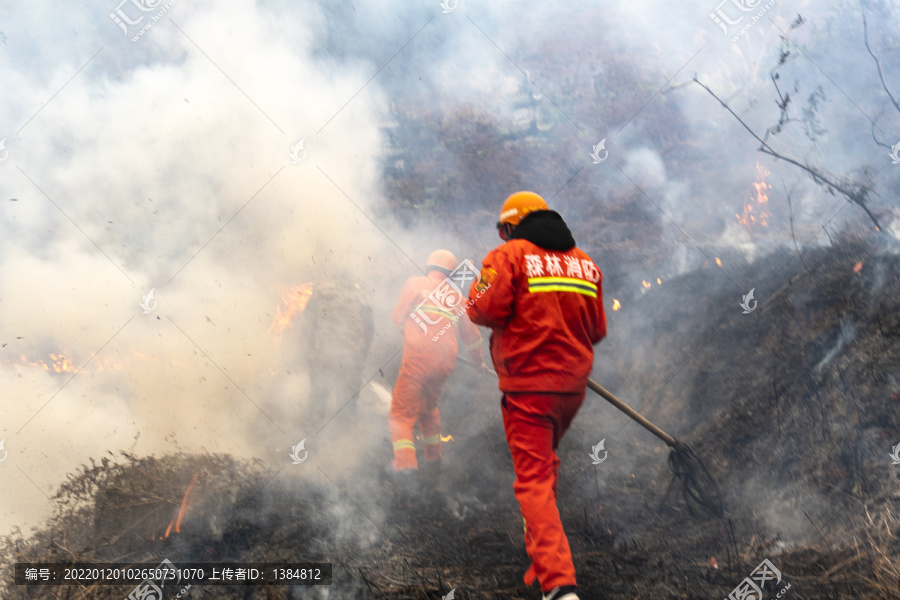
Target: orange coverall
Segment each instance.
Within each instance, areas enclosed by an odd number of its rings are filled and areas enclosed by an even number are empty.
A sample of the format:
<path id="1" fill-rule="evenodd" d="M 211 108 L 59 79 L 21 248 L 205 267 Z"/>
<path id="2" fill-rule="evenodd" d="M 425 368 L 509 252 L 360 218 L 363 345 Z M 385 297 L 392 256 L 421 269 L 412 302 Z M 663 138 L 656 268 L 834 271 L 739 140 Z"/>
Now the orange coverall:
<path id="1" fill-rule="evenodd" d="M 582 403 L 593 362 L 593 346 L 606 335 L 606 319 L 602 303 L 601 273 L 587 254 L 574 246 L 574 240 L 558 213 L 542 210 L 524 218 L 515 232 L 526 239 L 513 238 L 484 257 L 480 280 L 472 284 L 468 314 L 474 323 L 492 328 L 491 355 L 498 374 L 504 425 L 516 476 L 513 486 L 525 523 L 525 543 L 532 565 L 525 574 L 526 585 L 537 579 L 545 593 L 556 587 L 577 585 L 571 553 L 556 504 L 559 458 L 555 450 Z M 542 247 L 528 240 L 528 236 L 544 243 Z"/>
<path id="2" fill-rule="evenodd" d="M 401 368 L 393 390 L 389 419 L 389 424 L 394 454 L 393 467 L 398 471 L 418 468 L 414 440 L 414 425 L 418 422 L 424 441 L 425 461 L 434 462 L 442 459 L 440 414 L 438 404 L 446 382 L 456 365 L 458 350 L 456 328 L 475 365 L 483 364 L 480 332 L 465 316 L 465 292 L 452 287 L 440 271 L 432 270 L 425 276 L 412 277 L 405 282 L 392 316 L 393 323 L 403 331 L 404 339 Z"/>

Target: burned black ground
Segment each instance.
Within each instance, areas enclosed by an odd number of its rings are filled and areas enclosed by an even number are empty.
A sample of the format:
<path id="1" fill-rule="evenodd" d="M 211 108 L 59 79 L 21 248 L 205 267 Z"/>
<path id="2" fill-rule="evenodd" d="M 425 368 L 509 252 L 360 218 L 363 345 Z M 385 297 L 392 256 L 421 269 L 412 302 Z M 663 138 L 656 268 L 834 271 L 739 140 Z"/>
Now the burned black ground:
<path id="1" fill-rule="evenodd" d="M 805 253 L 806 270 L 790 253 L 779 253 L 723 271 L 713 266 L 667 282 L 610 315 L 610 336 L 598 349 L 594 377 L 666 430 L 691 445 L 726 492 L 726 519 L 697 519 L 688 513 L 666 470 L 667 447 L 591 395 L 559 449 L 562 463 L 559 501 L 585 598 L 723 598 L 766 557 L 779 567 L 794 599 L 900 597 L 899 466 L 891 465 L 890 449 L 900 441 L 900 259 L 861 241 L 847 241 Z M 334 563 L 335 579 L 327 598 L 439 598 L 455 588 L 457 598 L 538 598 L 537 588 L 525 588 L 521 578 L 528 562 L 523 550 L 521 521 L 511 489 L 512 469 L 501 426 L 495 380 L 460 364 L 443 399 L 444 431 L 455 439 L 445 445 L 445 475 L 438 490 L 406 509 L 395 505 L 390 479 L 383 474 L 391 452 L 388 444 L 369 456 L 353 481 L 333 479 L 314 472 L 299 478 L 262 463 L 247 463 L 225 456 L 117 457 L 86 467 L 58 489 L 59 514 L 45 527 L 3 541 L 3 598 L 123 598 L 131 590 L 118 587 L 70 588 L 23 588 L 9 585 L 12 561 L 67 561 L 180 562 L 324 560 Z M 190 598 L 326 598 L 325 589 L 192 587 Z M 195 473 L 197 488 L 180 533 L 161 539 Z M 750 315 L 741 312 L 739 282 L 756 282 L 758 306 Z M 587 453 L 603 437 L 611 458 L 593 466 Z M 650 321 L 634 314 L 663 315 Z M 628 340 L 650 340 L 639 347 Z"/>

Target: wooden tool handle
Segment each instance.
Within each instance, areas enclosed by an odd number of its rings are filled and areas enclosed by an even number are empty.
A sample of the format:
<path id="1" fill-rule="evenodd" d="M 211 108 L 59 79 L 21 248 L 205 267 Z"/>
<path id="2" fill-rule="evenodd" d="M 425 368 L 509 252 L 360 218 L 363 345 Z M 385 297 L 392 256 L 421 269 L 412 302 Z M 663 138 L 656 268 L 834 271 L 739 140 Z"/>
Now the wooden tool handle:
<path id="1" fill-rule="evenodd" d="M 589 377 L 588 382 L 588 387 L 645 428 L 671 447 L 677 447 L 677 443 L 675 439 L 656 426 L 620 399 L 591 379 Z"/>

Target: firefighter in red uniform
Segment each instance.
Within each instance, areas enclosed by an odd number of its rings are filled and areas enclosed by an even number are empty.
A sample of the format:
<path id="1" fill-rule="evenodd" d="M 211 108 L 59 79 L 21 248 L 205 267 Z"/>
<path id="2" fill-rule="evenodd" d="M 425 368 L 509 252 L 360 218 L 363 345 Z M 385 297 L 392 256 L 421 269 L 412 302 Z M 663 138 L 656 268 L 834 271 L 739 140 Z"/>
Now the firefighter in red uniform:
<path id="1" fill-rule="evenodd" d="M 458 347 L 456 329 L 474 364 L 485 368 L 479 330 L 465 317 L 464 304 L 466 290 L 454 286 L 448 275 L 460 272 L 456 258 L 448 250 L 435 250 L 428 258 L 425 276 L 412 277 L 406 281 L 392 315 L 393 322 L 404 334 L 402 364 L 393 392 L 389 417 L 389 425 L 393 446 L 396 489 L 400 500 L 407 501 L 417 488 L 430 493 L 437 486 L 442 454 L 441 425 L 438 403 L 445 385 L 456 364 Z M 425 464 L 419 477 L 414 441 L 414 427 L 417 422 L 423 435 Z M 474 279 L 472 274 L 465 283 Z"/>
<path id="2" fill-rule="evenodd" d="M 468 314 L 474 323 L 492 328 L 491 354 L 498 376 L 504 425 L 516 475 L 513 487 L 524 519 L 526 551 L 533 563 L 524 576 L 526 585 L 538 580 L 545 600 L 578 600 L 574 564 L 556 503 L 559 459 L 555 451 L 583 401 L 593 362 L 593 346 L 606 335 L 606 318 L 602 303 L 601 273 L 589 256 L 578 248 L 564 220 L 533 192 L 516 192 L 505 201 L 496 227 L 505 243 L 488 254 L 482 262 L 481 278 L 470 287 Z"/>

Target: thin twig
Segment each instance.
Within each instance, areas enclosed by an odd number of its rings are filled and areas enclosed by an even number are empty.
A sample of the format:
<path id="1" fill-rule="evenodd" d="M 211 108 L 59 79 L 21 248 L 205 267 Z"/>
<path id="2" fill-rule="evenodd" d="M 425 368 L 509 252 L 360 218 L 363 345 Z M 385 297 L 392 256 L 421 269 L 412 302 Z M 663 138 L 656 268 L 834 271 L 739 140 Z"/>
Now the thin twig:
<path id="1" fill-rule="evenodd" d="M 900 112 L 900 104 L 888 88 L 884 79 L 879 59 L 877 57 L 873 52 L 870 47 L 868 38 L 867 23 L 864 8 L 862 11 L 862 16 L 864 32 L 864 38 L 865 46 L 868 52 L 872 57 L 876 65 L 879 76 L 882 86 L 895 108 Z"/>
<path id="2" fill-rule="evenodd" d="M 795 236 L 792 208 L 792 202 L 791 197 L 793 189 L 789 192 L 786 187 L 783 179 L 782 182 L 786 195 L 789 208 L 789 218 L 792 237 L 796 252 L 807 273 L 810 273 L 810 270 L 803 259 Z"/>

